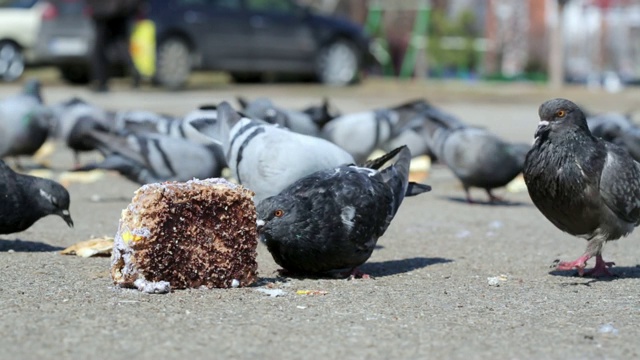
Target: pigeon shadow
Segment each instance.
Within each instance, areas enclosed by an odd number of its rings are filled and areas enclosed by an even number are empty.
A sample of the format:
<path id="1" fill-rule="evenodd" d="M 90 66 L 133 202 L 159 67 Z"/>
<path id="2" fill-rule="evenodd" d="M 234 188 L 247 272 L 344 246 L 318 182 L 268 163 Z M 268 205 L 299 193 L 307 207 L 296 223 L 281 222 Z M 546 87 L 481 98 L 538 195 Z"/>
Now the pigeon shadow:
<path id="1" fill-rule="evenodd" d="M 401 260 L 393 260 L 378 262 L 366 263 L 360 266 L 359 270 L 374 277 L 384 277 L 404 273 L 423 268 L 432 265 L 443 263 L 448 263 L 454 261 L 450 259 L 440 258 L 415 257 Z"/>
<path id="2" fill-rule="evenodd" d="M 469 203 L 466 198 L 456 197 L 440 196 L 441 199 L 444 199 L 452 202 L 463 203 L 471 206 L 475 205 L 488 206 L 508 206 L 512 207 L 519 206 L 531 206 L 531 204 L 522 202 L 502 201 L 493 201 L 493 202 L 485 200 L 476 200 L 474 199 L 472 203 Z"/>
<path id="3" fill-rule="evenodd" d="M 571 285 L 584 285 L 589 286 L 590 283 L 597 281 L 612 281 L 622 279 L 633 279 L 640 278 L 640 264 L 635 266 L 621 266 L 619 267 L 615 266 L 609 269 L 613 276 L 591 277 L 587 276 L 581 277 L 576 270 L 553 270 L 548 273 L 551 275 L 569 278 L 586 279 L 592 280 L 587 282 L 579 282 L 568 284 Z"/>
<path id="4" fill-rule="evenodd" d="M 50 252 L 59 251 L 64 249 L 63 247 L 55 246 L 40 242 L 28 241 L 24 241 L 19 239 L 13 240 L 8 240 L 0 239 L 0 252 L 6 252 L 10 251 L 19 252 Z"/>

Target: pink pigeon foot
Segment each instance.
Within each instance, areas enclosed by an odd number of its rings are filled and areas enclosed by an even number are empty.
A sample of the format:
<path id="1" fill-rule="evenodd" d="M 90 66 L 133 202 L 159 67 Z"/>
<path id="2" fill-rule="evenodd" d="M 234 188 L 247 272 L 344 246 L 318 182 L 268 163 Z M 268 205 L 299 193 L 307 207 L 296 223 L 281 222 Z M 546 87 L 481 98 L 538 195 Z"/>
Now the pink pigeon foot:
<path id="1" fill-rule="evenodd" d="M 601 255 L 596 255 L 596 264 L 594 268 L 584 273 L 585 276 L 597 277 L 606 276 L 610 276 L 608 277 L 615 276 L 608 269 L 616 264 L 613 262 L 606 262 L 603 260 Z"/>
<path id="2" fill-rule="evenodd" d="M 349 272 L 348 280 L 356 279 L 360 278 L 361 279 L 372 279 L 372 277 L 370 275 L 363 272 L 356 268 L 355 268 Z"/>
<path id="3" fill-rule="evenodd" d="M 566 270 L 577 269 L 580 276 L 589 276 L 593 277 L 606 276 L 613 276 L 608 270 L 607 268 L 616 265 L 612 262 L 605 262 L 600 254 L 596 256 L 596 264 L 594 268 L 586 272 L 584 270 L 586 266 L 586 262 L 592 257 L 588 254 L 584 254 L 584 255 L 574 261 L 568 262 L 560 262 L 556 267 L 557 270 Z"/>

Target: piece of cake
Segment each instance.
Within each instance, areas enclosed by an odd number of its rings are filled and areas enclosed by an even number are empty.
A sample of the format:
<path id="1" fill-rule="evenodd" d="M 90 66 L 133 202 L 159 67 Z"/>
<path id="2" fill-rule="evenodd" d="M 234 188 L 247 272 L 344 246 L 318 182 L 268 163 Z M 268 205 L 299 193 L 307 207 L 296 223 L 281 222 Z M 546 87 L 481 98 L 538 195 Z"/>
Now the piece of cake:
<path id="1" fill-rule="evenodd" d="M 256 248 L 257 244 L 256 213 L 251 191 L 222 179 L 207 179 L 184 182 L 169 182 L 144 185 L 136 191 L 131 203 L 122 213 L 113 248 L 111 273 L 114 283 L 123 287 L 134 287 L 147 292 L 167 292 L 171 289 L 198 288 L 224 288 L 251 285 L 257 278 Z"/>

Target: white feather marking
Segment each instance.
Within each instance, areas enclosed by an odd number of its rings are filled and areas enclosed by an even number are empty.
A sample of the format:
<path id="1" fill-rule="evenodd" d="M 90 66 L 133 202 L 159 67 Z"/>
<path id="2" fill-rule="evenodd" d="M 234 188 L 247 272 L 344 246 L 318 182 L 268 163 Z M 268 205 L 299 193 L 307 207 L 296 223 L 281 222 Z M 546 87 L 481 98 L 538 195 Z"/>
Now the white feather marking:
<path id="1" fill-rule="evenodd" d="M 40 195 L 47 199 L 50 202 L 52 202 L 53 196 L 42 189 L 39 190 Z"/>
<path id="2" fill-rule="evenodd" d="M 342 223 L 344 224 L 349 233 L 352 229 L 354 225 L 354 221 L 353 220 L 355 216 L 356 212 L 354 207 L 350 206 L 347 206 L 342 209 L 341 214 Z"/>

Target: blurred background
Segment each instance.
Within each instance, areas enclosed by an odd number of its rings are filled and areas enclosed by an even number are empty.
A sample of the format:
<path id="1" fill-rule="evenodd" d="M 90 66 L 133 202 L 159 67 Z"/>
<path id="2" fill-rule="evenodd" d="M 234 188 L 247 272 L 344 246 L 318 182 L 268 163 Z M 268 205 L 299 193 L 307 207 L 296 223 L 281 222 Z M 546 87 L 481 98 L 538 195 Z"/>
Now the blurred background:
<path id="1" fill-rule="evenodd" d="M 298 0 L 147 0 L 131 20 L 130 44 L 110 45 L 111 75 L 120 77 L 130 75 L 120 50 L 129 48 L 136 68 L 146 83 L 170 89 L 187 87 L 193 74 L 204 71 L 219 75 L 216 81 L 252 82 L 317 82 L 339 86 L 356 84 L 367 77 L 541 82 L 555 87 L 568 83 L 604 88 L 613 92 L 640 80 L 640 0 Z M 91 81 L 91 52 L 96 38 L 90 11 L 83 0 L 0 0 L 0 79 L 5 82 L 17 81 L 30 71 L 71 84 L 86 85 Z"/>

